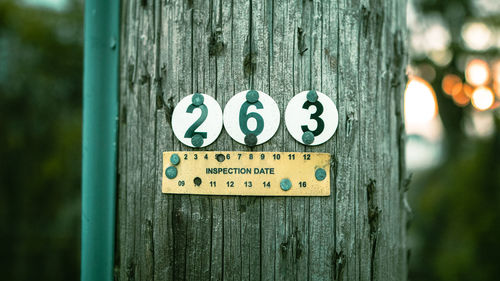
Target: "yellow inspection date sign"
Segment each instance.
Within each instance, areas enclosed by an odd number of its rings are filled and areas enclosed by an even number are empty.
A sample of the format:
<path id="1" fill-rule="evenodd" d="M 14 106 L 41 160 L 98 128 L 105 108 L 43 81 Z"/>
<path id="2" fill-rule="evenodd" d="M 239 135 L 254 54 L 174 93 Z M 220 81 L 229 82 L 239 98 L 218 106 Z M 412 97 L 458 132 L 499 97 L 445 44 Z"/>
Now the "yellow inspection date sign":
<path id="1" fill-rule="evenodd" d="M 163 153 L 162 192 L 172 194 L 228 195 L 253 196 L 330 196 L 330 153 L 275 152 L 210 151 L 171 151 Z"/>

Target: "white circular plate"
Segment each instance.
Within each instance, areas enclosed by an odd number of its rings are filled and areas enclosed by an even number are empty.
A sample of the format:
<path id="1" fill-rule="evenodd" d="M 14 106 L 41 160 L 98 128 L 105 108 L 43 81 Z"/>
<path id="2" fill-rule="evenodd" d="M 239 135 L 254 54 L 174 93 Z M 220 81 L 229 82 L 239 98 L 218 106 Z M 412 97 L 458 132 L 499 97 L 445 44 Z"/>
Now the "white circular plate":
<path id="1" fill-rule="evenodd" d="M 195 106 L 192 101 L 193 93 L 191 95 L 184 97 L 176 106 L 173 112 L 172 119 L 172 128 L 175 135 L 179 141 L 188 146 L 193 147 L 203 147 L 207 146 L 215 141 L 221 132 L 223 123 L 222 116 L 222 111 L 220 106 L 215 99 L 205 94 L 201 94 L 203 97 L 203 104 L 199 106 Z M 193 136 L 197 134 L 201 135 L 202 137 L 196 137 L 193 145 Z M 201 138 L 204 141 L 200 142 Z"/>
<path id="2" fill-rule="evenodd" d="M 229 135 L 236 141 L 242 144 L 251 145 L 259 145 L 271 139 L 278 129 L 280 121 L 280 112 L 277 103 L 268 95 L 258 90 L 258 100 L 253 103 L 247 102 L 247 94 L 250 90 L 245 90 L 232 97 L 227 103 L 224 109 L 224 126 Z M 252 144 L 245 143 L 245 136 L 252 133 L 256 138 L 256 142 Z"/>
<path id="3" fill-rule="evenodd" d="M 317 100 L 313 103 L 309 102 L 307 98 L 308 91 L 303 91 L 293 97 L 288 104 L 285 113 L 285 122 L 287 129 L 294 139 L 303 144 L 315 146 L 324 143 L 332 137 L 336 130 L 338 125 L 338 111 L 333 101 L 323 93 L 316 91 L 317 95 Z M 308 144 L 304 142 L 303 137 L 304 131 L 309 131 L 313 133 L 315 139 L 310 143 Z M 323 128 L 321 128 L 321 123 L 323 123 Z"/>

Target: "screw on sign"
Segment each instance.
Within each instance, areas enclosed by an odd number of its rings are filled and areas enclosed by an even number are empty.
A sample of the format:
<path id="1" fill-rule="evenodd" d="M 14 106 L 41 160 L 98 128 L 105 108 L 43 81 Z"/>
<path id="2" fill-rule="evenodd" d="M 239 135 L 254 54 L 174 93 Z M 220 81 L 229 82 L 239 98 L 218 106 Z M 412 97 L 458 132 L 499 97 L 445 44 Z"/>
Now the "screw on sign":
<path id="1" fill-rule="evenodd" d="M 176 153 L 172 154 L 171 158 L 170 159 L 171 164 L 176 165 L 178 165 L 180 162 L 180 156 L 179 158 L 178 154 L 174 154 Z"/>

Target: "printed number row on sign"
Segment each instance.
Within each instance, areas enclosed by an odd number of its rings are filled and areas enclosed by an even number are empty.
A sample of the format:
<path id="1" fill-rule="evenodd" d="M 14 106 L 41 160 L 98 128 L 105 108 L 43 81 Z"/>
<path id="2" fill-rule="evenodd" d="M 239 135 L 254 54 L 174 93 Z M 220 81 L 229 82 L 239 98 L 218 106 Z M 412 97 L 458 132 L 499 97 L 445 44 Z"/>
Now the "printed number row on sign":
<path id="1" fill-rule="evenodd" d="M 254 154 L 248 154 L 248 157 L 246 158 L 246 155 L 239 153 L 234 156 L 236 160 L 247 159 L 251 160 L 256 159 L 264 160 L 266 159 L 266 155 L 262 153 L 260 154 L 256 154 L 254 157 Z M 228 160 L 232 159 L 232 158 L 231 154 L 218 154 L 214 157 L 219 161 Z M 208 154 L 206 154 L 198 156 L 198 154 L 193 154 L 193 160 L 203 159 L 208 160 Z M 282 158 L 282 154 L 272 154 L 272 160 L 281 160 Z M 287 158 L 283 158 L 286 159 L 291 160 L 295 160 L 297 155 L 293 154 L 286 154 Z M 303 160 L 311 160 L 311 154 L 302 154 Z M 189 155 L 187 154 L 183 154 L 183 159 L 186 160 L 190 160 Z"/>
<path id="2" fill-rule="evenodd" d="M 218 138 L 223 126 L 232 139 L 242 144 L 253 146 L 261 144 L 272 138 L 278 129 L 280 121 L 280 111 L 275 101 L 268 95 L 259 91 L 249 90 L 238 93 L 227 102 L 223 112 L 216 100 L 207 95 L 198 93 L 185 97 L 177 104 L 172 115 L 172 127 L 174 134 L 183 144 L 193 147 L 204 147 L 212 143 Z M 323 93 L 312 90 L 302 92 L 294 96 L 287 105 L 285 112 L 285 124 L 288 131 L 298 142 L 307 145 L 319 145 L 331 138 L 335 132 L 338 124 L 338 113 L 335 105 L 331 99 Z"/>
<path id="3" fill-rule="evenodd" d="M 241 185 L 241 187 L 252 188 L 256 187 L 255 183 L 251 181 L 244 181 Z M 236 185 L 234 181 L 225 181 L 225 186 L 229 188 L 233 188 L 238 187 L 238 183 Z M 261 183 L 260 187 L 266 188 L 267 189 L 271 188 L 272 185 L 270 181 L 265 181 Z M 301 188 L 306 188 L 307 186 L 307 182 L 305 181 L 299 181 L 297 185 Z M 178 185 L 179 187 L 183 187 L 186 185 L 184 180 L 180 180 L 178 181 Z M 210 181 L 209 184 L 210 187 L 217 187 L 217 181 Z"/>

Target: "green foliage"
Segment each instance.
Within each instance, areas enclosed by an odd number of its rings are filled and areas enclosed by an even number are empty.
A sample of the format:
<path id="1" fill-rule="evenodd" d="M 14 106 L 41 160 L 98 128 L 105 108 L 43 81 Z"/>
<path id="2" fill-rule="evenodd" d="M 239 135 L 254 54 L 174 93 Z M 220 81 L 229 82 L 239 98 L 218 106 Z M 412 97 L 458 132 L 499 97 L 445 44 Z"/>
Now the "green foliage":
<path id="1" fill-rule="evenodd" d="M 415 218 L 411 228 L 416 239 L 414 247 L 415 253 L 412 263 L 411 280 L 473 280 L 477 281 L 486 280 L 495 280 L 500 274 L 498 263 L 500 259 L 500 200 L 500 162 L 498 158 L 500 154 L 500 135 L 496 134 L 494 138 L 486 140 L 471 140 L 464 144 L 460 155 L 429 174 L 420 176 L 416 185 L 421 186 L 421 190 L 413 190 L 413 197 L 415 213 Z"/>
<path id="2" fill-rule="evenodd" d="M 79 279 L 80 191 L 81 143 L 82 43 L 82 26 L 83 18 L 82 3 L 73 3 L 67 10 L 60 12 L 23 6 L 17 1 L 1 1 L 0 6 L 0 133 L 0 181 L 2 186 L 0 190 L 0 239 L 4 244 L 0 253 L 0 266 L 3 280 L 74 280 Z"/>

